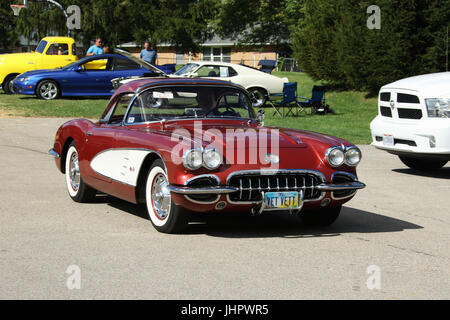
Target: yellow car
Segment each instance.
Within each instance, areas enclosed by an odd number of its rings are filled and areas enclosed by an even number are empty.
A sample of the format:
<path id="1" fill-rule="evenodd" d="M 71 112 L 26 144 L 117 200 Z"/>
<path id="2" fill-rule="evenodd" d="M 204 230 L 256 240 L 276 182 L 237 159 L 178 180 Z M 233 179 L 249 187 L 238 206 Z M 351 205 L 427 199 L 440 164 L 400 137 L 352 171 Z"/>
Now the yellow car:
<path id="1" fill-rule="evenodd" d="M 1 54 L 0 57 L 0 82 L 5 93 L 13 93 L 13 89 L 12 84 L 15 77 L 22 73 L 29 71 L 41 69 L 52 69 L 64 66 L 77 60 L 75 40 L 70 37 L 44 37 L 39 43 L 35 52 L 25 53 Z"/>

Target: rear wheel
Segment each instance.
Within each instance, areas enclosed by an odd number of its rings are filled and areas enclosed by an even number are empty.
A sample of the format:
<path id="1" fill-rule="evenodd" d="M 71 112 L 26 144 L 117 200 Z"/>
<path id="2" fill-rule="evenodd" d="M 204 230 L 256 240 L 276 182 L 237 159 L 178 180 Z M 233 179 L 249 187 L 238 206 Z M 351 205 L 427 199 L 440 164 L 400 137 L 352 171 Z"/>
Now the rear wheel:
<path id="1" fill-rule="evenodd" d="M 36 93 L 39 98 L 46 100 L 51 100 L 59 97 L 60 93 L 60 90 L 58 85 L 55 81 L 49 80 L 45 80 L 41 82 L 40 82 L 38 86 L 37 85 Z"/>
<path id="2" fill-rule="evenodd" d="M 248 91 L 252 102 L 252 106 L 255 108 L 257 108 L 261 107 L 266 103 L 267 99 L 267 94 L 265 91 L 265 90 L 258 88 L 249 88 Z"/>
<path id="3" fill-rule="evenodd" d="M 433 170 L 437 170 L 443 167 L 447 162 L 446 160 L 434 160 L 420 159 L 401 156 L 399 156 L 400 160 L 407 166 L 413 169 L 425 171 Z"/>
<path id="4" fill-rule="evenodd" d="M 14 80 L 16 76 L 17 75 L 9 75 L 4 81 L 2 85 L 3 89 L 6 94 L 11 94 L 15 93 L 13 85 Z"/>
<path id="5" fill-rule="evenodd" d="M 69 147 L 68 151 L 66 155 L 65 171 L 66 183 L 67 189 L 70 196 L 74 201 L 79 202 L 88 202 L 93 200 L 96 194 L 96 190 L 92 188 L 85 184 L 81 176 L 79 168 L 78 154 L 75 142 L 72 142 Z"/>
<path id="6" fill-rule="evenodd" d="M 328 226 L 332 224 L 336 221 L 339 216 L 342 206 L 332 208 L 324 208 L 320 209 L 301 212 L 299 216 L 304 225 L 313 226 L 319 227 L 322 226 Z"/>
<path id="7" fill-rule="evenodd" d="M 147 210 L 151 221 L 156 230 L 165 233 L 177 233 L 183 230 L 188 225 L 187 212 L 182 208 L 176 205 L 172 200 L 170 190 L 168 189 L 169 183 L 163 162 L 158 159 L 153 164 L 149 171 L 146 184 L 145 195 Z"/>

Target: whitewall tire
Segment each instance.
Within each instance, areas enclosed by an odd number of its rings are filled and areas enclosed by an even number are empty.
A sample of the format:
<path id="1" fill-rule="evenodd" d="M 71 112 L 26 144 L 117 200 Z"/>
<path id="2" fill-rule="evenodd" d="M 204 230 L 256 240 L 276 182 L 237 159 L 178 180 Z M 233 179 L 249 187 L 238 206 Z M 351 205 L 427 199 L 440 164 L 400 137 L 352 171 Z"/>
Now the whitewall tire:
<path id="1" fill-rule="evenodd" d="M 145 195 L 147 210 L 151 221 L 156 230 L 165 233 L 176 233 L 181 231 L 187 226 L 187 214 L 184 209 L 178 206 L 172 201 L 171 194 L 168 188 L 169 183 L 163 162 L 160 160 L 156 160 L 150 169 L 146 180 L 145 191 Z"/>
<path id="2" fill-rule="evenodd" d="M 66 154 L 65 163 L 65 170 L 66 186 L 69 194 L 72 199 L 77 202 L 87 202 L 92 200 L 95 196 L 96 190 L 86 185 L 83 180 L 79 169 L 78 152 L 76 147 L 75 142 L 72 142 Z"/>

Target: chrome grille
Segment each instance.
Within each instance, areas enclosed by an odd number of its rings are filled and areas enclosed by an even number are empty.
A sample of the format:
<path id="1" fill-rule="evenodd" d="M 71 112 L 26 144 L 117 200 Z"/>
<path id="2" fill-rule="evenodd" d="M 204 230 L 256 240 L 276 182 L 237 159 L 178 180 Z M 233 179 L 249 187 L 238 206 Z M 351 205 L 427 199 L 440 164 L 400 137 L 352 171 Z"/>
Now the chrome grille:
<path id="1" fill-rule="evenodd" d="M 262 174 L 259 172 L 250 174 L 249 173 L 235 174 L 228 180 L 228 185 L 234 187 L 239 188 L 239 190 L 230 194 L 229 197 L 232 202 L 255 202 L 262 201 L 262 191 L 266 192 L 303 191 L 305 200 L 313 200 L 321 197 L 322 192 L 315 187 L 323 182 L 321 175 L 311 172 L 280 172 L 273 174 Z"/>

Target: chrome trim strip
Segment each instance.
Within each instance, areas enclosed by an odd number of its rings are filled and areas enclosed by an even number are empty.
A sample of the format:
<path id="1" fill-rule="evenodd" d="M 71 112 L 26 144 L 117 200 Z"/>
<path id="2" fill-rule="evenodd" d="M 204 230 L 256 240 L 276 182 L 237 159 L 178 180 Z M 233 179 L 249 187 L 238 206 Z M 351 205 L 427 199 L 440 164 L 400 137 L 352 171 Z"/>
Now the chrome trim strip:
<path id="1" fill-rule="evenodd" d="M 190 198 L 189 195 L 184 195 L 185 199 L 186 199 L 191 202 L 197 204 L 213 204 L 218 202 L 220 198 L 220 197 L 219 193 L 216 198 L 212 201 L 200 201 Z"/>
<path id="2" fill-rule="evenodd" d="M 358 180 L 357 176 L 351 173 L 347 172 L 337 171 L 339 172 L 334 172 L 332 175 L 331 181 L 334 181 L 335 176 L 338 175 L 343 175 L 349 177 L 353 182 L 357 182 Z M 331 192 L 331 198 L 334 200 L 342 200 L 353 197 L 356 193 L 358 189 L 355 189 L 353 192 L 345 196 L 341 197 L 336 197 L 334 194 L 334 192 Z"/>
<path id="3" fill-rule="evenodd" d="M 324 191 L 332 191 L 351 190 L 356 190 L 365 188 L 365 184 L 361 182 L 355 181 L 356 182 L 352 182 L 343 184 L 322 184 L 315 187 L 318 189 Z"/>
<path id="4" fill-rule="evenodd" d="M 199 188 L 191 188 L 183 186 L 179 186 L 169 185 L 169 187 L 168 187 L 171 192 L 188 195 L 191 194 L 225 194 L 232 193 L 239 190 L 238 188 L 222 186 L 213 187 Z"/>
<path id="5" fill-rule="evenodd" d="M 55 152 L 53 148 L 49 150 L 48 153 L 52 156 L 56 158 L 60 158 L 60 155 L 56 152 Z"/>
<path id="6" fill-rule="evenodd" d="M 205 178 L 210 178 L 214 179 L 217 183 L 217 185 L 220 185 L 220 180 L 216 175 L 212 174 L 204 174 L 196 176 L 195 176 L 185 181 L 184 185 L 187 186 L 189 183 L 198 179 Z"/>

